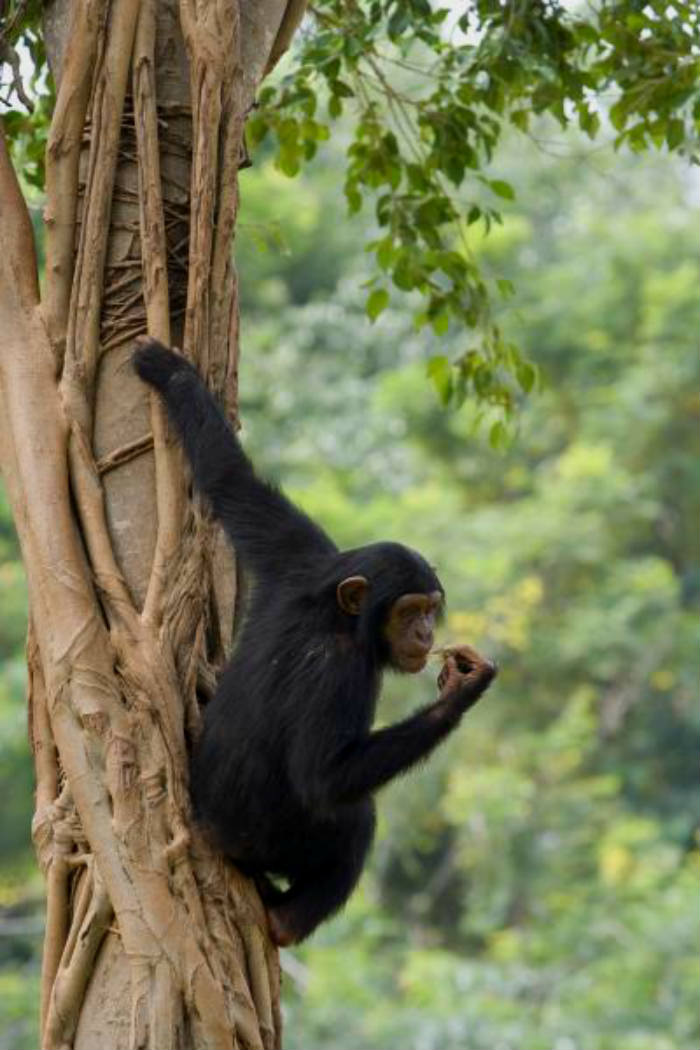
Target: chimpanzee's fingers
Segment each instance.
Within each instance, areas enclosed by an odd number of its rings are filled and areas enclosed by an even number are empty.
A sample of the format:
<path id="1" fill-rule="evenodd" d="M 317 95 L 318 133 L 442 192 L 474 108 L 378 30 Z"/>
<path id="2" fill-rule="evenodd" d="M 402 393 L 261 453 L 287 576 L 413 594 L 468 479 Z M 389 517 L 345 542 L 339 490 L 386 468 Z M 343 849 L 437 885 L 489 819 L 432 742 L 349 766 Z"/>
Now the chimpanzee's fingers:
<path id="1" fill-rule="evenodd" d="M 440 690 L 443 690 L 451 678 L 458 678 L 459 674 L 456 659 L 451 655 L 447 655 L 443 667 L 438 677 L 438 686 Z"/>

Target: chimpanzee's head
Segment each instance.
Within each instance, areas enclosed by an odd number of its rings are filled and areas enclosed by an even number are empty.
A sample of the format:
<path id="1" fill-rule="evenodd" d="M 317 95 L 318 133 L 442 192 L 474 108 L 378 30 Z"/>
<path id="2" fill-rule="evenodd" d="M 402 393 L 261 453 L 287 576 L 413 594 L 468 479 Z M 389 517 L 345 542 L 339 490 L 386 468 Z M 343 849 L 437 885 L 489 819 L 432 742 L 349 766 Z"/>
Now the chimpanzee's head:
<path id="1" fill-rule="evenodd" d="M 361 619 L 361 625 L 373 639 L 381 663 L 403 672 L 415 673 L 423 669 L 433 645 L 434 629 L 443 612 L 444 590 L 435 572 L 417 552 L 396 543 L 377 543 L 343 553 L 340 558 L 347 572 L 337 584 L 336 593 L 338 605 L 344 613 Z"/>

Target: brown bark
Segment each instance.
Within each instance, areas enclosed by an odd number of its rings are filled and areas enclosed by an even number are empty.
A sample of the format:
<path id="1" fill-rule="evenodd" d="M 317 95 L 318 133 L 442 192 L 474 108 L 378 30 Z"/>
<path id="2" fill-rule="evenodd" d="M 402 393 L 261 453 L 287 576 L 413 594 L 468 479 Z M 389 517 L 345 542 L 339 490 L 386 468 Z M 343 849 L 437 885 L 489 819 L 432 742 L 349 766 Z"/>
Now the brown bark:
<path id="1" fill-rule="evenodd" d="M 41 1001 L 42 1047 L 89 1048 L 263 1047 L 280 1045 L 279 966 L 259 900 L 248 881 L 217 856 L 191 823 L 187 786 L 187 749 L 199 721 L 199 699 L 207 696 L 230 641 L 235 579 L 230 555 L 203 507 L 186 500 L 181 460 L 162 415 L 128 368 L 133 338 L 143 332 L 180 344 L 234 413 L 238 331 L 236 280 L 230 249 L 238 205 L 238 170 L 244 117 L 261 78 L 286 47 L 304 7 L 296 0 L 55 0 L 47 7 L 46 44 L 59 91 L 47 147 L 46 290 L 40 301 L 31 227 L 3 139 L 0 143 L 0 462 L 11 500 L 27 571 L 31 616 L 28 644 L 30 727 L 38 782 L 33 834 L 48 890 Z"/>

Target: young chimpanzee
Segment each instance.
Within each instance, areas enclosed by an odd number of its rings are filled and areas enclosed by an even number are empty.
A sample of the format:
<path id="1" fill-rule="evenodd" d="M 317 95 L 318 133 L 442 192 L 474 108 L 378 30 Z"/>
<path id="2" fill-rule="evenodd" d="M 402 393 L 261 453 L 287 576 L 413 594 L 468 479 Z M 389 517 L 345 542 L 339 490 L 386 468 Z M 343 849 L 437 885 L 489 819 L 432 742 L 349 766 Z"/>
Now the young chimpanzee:
<path id="1" fill-rule="evenodd" d="M 238 440 L 193 367 L 183 357 L 147 338 L 134 353 L 134 365 L 141 378 L 160 393 L 190 462 L 196 487 L 205 495 L 254 581 L 233 657 L 204 713 L 203 730 L 192 757 L 191 782 L 195 812 L 224 853 L 257 881 L 267 907 L 271 936 L 279 946 L 298 942 L 345 903 L 359 878 L 376 826 L 373 792 L 424 758 L 447 736 L 491 683 L 497 668 L 466 645 L 446 651 L 437 700 L 403 721 L 373 733 L 371 729 L 383 668 L 414 674 L 424 667 L 433 643 L 433 627 L 442 610 L 444 591 L 434 571 L 418 553 L 396 543 L 379 543 L 340 552 L 324 531 L 273 487 L 257 477 Z M 286 877 L 290 887 L 280 890 L 267 876 Z"/>

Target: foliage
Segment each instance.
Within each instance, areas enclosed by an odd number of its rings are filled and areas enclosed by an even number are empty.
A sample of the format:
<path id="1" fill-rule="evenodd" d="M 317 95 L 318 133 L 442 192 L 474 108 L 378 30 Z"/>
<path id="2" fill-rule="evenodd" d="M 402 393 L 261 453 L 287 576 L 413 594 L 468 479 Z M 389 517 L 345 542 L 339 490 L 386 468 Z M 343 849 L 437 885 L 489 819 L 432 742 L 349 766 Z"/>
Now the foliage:
<path id="1" fill-rule="evenodd" d="M 368 196 L 374 201 L 374 221 L 366 243 L 377 265 L 365 278 L 367 316 L 374 322 L 388 306 L 393 293 L 411 293 L 415 327 L 440 335 L 467 330 L 469 338 L 451 341 L 452 354 L 435 354 L 428 373 L 443 403 L 461 405 L 467 397 L 496 409 L 489 436 L 495 448 L 508 442 L 505 425 L 523 393 L 529 393 L 537 383 L 537 369 L 500 325 L 498 303 L 514 294 L 514 281 L 502 273 L 488 273 L 480 264 L 474 241 L 502 220 L 503 204 L 512 201 L 520 178 L 504 179 L 493 156 L 506 129 L 515 128 L 526 135 L 537 116 L 552 115 L 563 128 L 573 124 L 592 138 L 601 132 L 637 151 L 656 146 L 697 159 L 700 122 L 700 16 L 696 5 L 680 0 L 671 6 L 664 0 L 603 0 L 594 7 L 564 4 L 558 0 L 480 0 L 473 4 L 440 6 L 425 0 L 319 0 L 313 5 L 286 74 L 262 90 L 247 129 L 251 148 L 271 137 L 279 171 L 295 177 L 342 117 L 341 134 L 349 132 L 345 168 L 345 193 L 350 215 L 359 212 Z M 19 44 L 29 50 L 33 65 L 30 113 L 14 99 L 3 119 L 26 183 L 41 187 L 47 123 L 54 101 L 53 81 L 47 76 L 40 30 L 40 4 L 12 1 L 6 17 L 5 47 Z M 608 126 L 600 102 L 611 100 Z"/>
<path id="2" fill-rule="evenodd" d="M 48 74 L 46 56 L 41 29 L 42 4 L 35 0 L 7 0 L 0 17 L 0 101 L 5 103 L 2 107 L 2 119 L 4 130 L 13 147 L 14 159 L 26 185 L 40 191 L 43 187 L 45 178 L 45 153 L 49 123 L 55 100 L 53 79 Z M 23 52 L 31 62 L 31 75 L 25 84 L 20 59 Z"/>
<path id="3" fill-rule="evenodd" d="M 700 123 L 699 11 L 691 4 L 604 2 L 594 8 L 537 1 L 503 3 L 491 0 L 461 6 L 459 18 L 452 7 L 431 5 L 428 0 L 365 0 L 319 0 L 290 71 L 276 85 L 262 89 L 259 107 L 247 126 L 253 146 L 273 133 L 279 170 L 293 177 L 329 136 L 329 127 L 348 111 L 353 116 L 345 172 L 345 192 L 350 214 L 358 212 L 369 194 L 375 201 L 376 230 L 366 248 L 374 253 L 377 269 L 367 280 L 366 312 L 373 321 L 389 306 L 391 288 L 420 294 L 413 321 L 443 336 L 451 326 L 475 332 L 465 344 L 457 343 L 454 356 L 436 355 L 428 371 L 444 403 L 462 404 L 469 395 L 510 415 L 520 390 L 529 392 L 537 380 L 535 368 L 503 332 L 493 301 L 511 296 L 514 283 L 503 275 L 487 276 L 475 255 L 473 231 L 502 222 L 502 203 L 513 199 L 518 179 L 507 180 L 493 173 L 495 151 L 506 128 L 513 126 L 527 133 L 536 116 L 552 114 L 563 128 L 574 123 L 592 138 L 601 130 L 601 96 L 616 98 L 609 112 L 616 146 L 626 143 L 637 151 L 652 145 L 696 156 Z M 498 420 L 490 430 L 494 446 L 503 442 L 507 433 Z"/>

